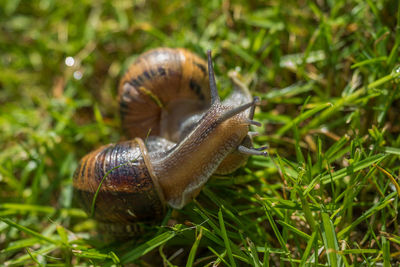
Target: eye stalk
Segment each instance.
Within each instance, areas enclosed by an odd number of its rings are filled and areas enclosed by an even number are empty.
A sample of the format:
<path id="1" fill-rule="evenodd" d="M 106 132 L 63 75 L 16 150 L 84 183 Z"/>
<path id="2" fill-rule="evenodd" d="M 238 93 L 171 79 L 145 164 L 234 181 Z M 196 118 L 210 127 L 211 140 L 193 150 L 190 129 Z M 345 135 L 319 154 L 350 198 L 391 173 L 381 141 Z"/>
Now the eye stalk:
<path id="1" fill-rule="evenodd" d="M 255 110 L 255 106 L 260 104 L 260 98 L 257 96 L 256 96 L 253 98 L 253 102 L 256 102 L 255 105 L 252 106 L 250 110 L 249 118 L 252 120 L 254 117 Z"/>
<path id="2" fill-rule="evenodd" d="M 216 103 L 220 103 L 220 99 L 219 97 L 215 79 L 214 69 L 213 68 L 212 59 L 211 50 L 207 50 L 208 64 L 208 68 L 209 82 L 211 93 L 211 103 L 214 104 Z"/>
<path id="3" fill-rule="evenodd" d="M 260 101 L 258 97 L 254 97 L 252 102 L 244 104 L 240 106 L 233 109 L 229 110 L 223 114 L 221 116 L 218 120 L 219 123 L 223 122 L 244 111 L 249 108 L 251 108 L 250 115 L 250 117 L 251 119 L 254 114 L 254 109 L 257 104 L 259 104 Z M 249 120 L 245 121 L 252 125 L 261 126 L 261 123 L 249 119 Z"/>
<path id="4" fill-rule="evenodd" d="M 252 120 L 248 120 L 247 122 L 249 125 L 258 126 L 256 127 L 261 127 L 262 125 L 260 122 Z"/>

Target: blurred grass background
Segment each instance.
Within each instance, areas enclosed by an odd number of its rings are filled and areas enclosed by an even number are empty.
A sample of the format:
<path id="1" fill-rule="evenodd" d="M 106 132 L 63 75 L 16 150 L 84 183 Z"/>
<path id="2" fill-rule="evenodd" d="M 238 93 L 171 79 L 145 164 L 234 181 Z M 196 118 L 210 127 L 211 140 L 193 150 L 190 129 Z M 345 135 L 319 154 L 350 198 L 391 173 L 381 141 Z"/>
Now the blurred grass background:
<path id="1" fill-rule="evenodd" d="M 0 2 L 0 262 L 9 265 L 105 265 L 135 263 L 141 266 L 205 266 L 270 266 L 288 265 L 349 266 L 395 266 L 400 260 L 399 198 L 400 110 L 399 78 L 400 12 L 398 1 L 233 1 L 101 1 L 5 0 Z M 196 200 L 181 211 L 169 211 L 162 226 L 147 226 L 145 234 L 126 242 L 108 243 L 96 234 L 95 223 L 82 212 L 73 200 L 72 175 L 81 157 L 98 146 L 122 139 L 116 99 L 118 81 L 129 64 L 142 52 L 159 46 L 184 47 L 204 56 L 207 49 L 212 49 L 220 92 L 225 95 L 231 87 L 227 74 L 229 70 L 238 70 L 253 93 L 261 97 L 263 103 L 255 117 L 263 123 L 257 143 L 270 145 L 270 158 L 252 157 L 246 167 L 227 177 L 214 177 Z"/>

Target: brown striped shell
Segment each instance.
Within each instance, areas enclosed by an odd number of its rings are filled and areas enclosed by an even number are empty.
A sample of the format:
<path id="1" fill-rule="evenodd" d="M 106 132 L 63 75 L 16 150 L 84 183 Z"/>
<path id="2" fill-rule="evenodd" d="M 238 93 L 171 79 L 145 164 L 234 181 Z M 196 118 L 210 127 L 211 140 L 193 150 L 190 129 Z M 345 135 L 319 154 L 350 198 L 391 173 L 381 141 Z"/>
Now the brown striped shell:
<path id="1" fill-rule="evenodd" d="M 127 136 L 131 138 L 136 137 L 145 138 L 149 133 L 153 136 L 159 136 L 175 142 L 179 142 L 179 128 L 182 122 L 193 114 L 210 106 L 210 92 L 209 88 L 206 62 L 202 59 L 193 53 L 181 48 L 176 49 L 166 48 L 158 48 L 149 51 L 138 57 L 121 80 L 119 88 L 119 96 L 120 110 L 122 121 L 122 125 L 126 132 Z"/>
<path id="2" fill-rule="evenodd" d="M 150 173 L 149 168 L 145 168 L 146 163 L 141 150 L 142 142 L 139 138 L 134 140 L 103 146 L 85 156 L 81 161 L 74 175 L 74 186 L 76 195 L 85 211 L 90 214 L 91 208 L 95 193 L 98 189 L 101 182 L 105 176 L 96 200 L 95 201 L 95 207 L 94 218 L 103 223 L 112 223 L 117 222 L 128 225 L 133 224 L 139 221 L 151 221 L 162 218 L 165 206 L 161 198 L 162 194 L 157 181 L 153 181 L 153 177 Z M 141 203 L 136 206 L 135 203 Z"/>

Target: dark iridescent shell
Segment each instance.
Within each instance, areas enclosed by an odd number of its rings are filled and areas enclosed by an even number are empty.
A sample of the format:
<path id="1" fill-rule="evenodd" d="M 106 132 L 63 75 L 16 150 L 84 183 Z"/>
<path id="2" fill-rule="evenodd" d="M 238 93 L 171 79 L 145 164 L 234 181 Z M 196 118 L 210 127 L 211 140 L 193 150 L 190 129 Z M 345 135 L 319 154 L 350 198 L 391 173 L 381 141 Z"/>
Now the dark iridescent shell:
<path id="1" fill-rule="evenodd" d="M 129 141 L 103 146 L 87 155 L 81 160 L 79 166 L 75 172 L 73 182 L 76 195 L 81 205 L 86 212 L 90 214 L 94 196 L 104 176 L 106 176 L 101 187 L 95 203 L 94 219 L 98 220 L 101 223 L 111 224 L 113 223 L 127 225 L 134 224 L 139 221 L 141 222 L 152 221 L 161 219 L 164 214 L 164 204 L 159 192 L 146 165 L 139 145 L 137 140 Z"/>

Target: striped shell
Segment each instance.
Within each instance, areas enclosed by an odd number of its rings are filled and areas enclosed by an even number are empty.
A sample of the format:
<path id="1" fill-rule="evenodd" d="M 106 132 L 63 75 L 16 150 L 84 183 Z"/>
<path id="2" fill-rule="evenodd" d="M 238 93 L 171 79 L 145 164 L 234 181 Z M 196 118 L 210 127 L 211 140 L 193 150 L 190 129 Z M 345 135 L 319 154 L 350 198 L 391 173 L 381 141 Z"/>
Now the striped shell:
<path id="1" fill-rule="evenodd" d="M 127 225 L 135 223 L 139 221 L 150 221 L 161 219 L 164 214 L 164 206 L 163 202 L 159 197 L 162 196 L 160 188 L 154 182 L 148 168 L 143 168 L 146 164 L 142 155 L 140 145 L 141 140 L 134 140 L 103 146 L 85 156 L 81 161 L 74 175 L 74 188 L 81 205 L 89 215 L 91 212 L 91 208 L 95 193 L 98 189 L 103 177 L 105 177 L 95 203 L 95 207 L 94 218 L 100 222 L 105 223 L 112 223 L 116 222 Z"/>
<path id="2" fill-rule="evenodd" d="M 179 135 L 181 122 L 193 114 L 210 106 L 210 93 L 206 62 L 196 55 L 184 49 L 158 48 L 149 51 L 138 57 L 121 80 L 119 90 L 119 100 L 121 117 L 123 127 L 130 138 L 136 137 L 145 138 L 148 134 L 150 128 L 150 135 L 163 137 L 171 141 L 178 142 L 180 138 Z"/>

